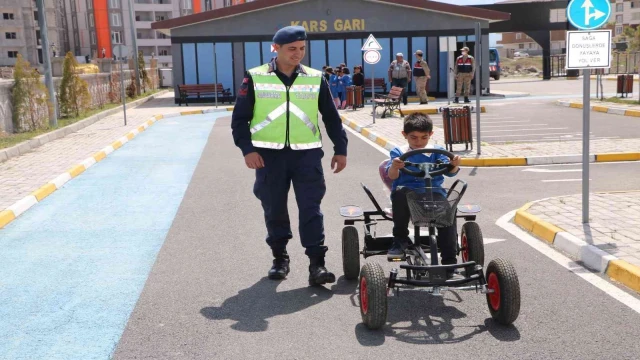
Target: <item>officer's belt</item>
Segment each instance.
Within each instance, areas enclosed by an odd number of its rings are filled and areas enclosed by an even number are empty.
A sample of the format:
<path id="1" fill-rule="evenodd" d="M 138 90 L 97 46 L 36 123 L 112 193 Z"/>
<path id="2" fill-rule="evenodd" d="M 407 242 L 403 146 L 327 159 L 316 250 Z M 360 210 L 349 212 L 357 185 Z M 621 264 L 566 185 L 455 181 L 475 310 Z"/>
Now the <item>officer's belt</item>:
<path id="1" fill-rule="evenodd" d="M 275 109 L 267 115 L 266 119 L 252 128 L 251 129 L 252 134 L 263 129 L 264 128 L 276 119 L 286 113 L 286 104 L 282 104 Z M 316 136 L 317 128 L 311 121 L 309 117 L 298 107 L 294 103 L 289 103 L 289 111 L 305 123 L 305 124 Z"/>

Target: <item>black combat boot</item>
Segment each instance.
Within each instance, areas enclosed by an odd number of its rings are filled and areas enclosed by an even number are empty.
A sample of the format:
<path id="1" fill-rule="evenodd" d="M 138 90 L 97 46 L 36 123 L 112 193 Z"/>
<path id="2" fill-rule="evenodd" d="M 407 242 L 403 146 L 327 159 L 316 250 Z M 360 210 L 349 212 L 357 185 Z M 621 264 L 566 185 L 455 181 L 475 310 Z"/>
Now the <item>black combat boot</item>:
<path id="1" fill-rule="evenodd" d="M 464 102 L 466 103 L 470 103 L 470 102 L 469 98 L 465 96 L 464 98 Z"/>
<path id="2" fill-rule="evenodd" d="M 309 285 L 313 286 L 318 285 L 335 282 L 335 275 L 327 270 L 325 266 L 324 255 L 320 256 L 322 257 L 311 258 L 311 263 L 309 267 Z"/>
<path id="3" fill-rule="evenodd" d="M 457 97 L 455 97 L 453 103 L 459 103 L 459 98 Z"/>
<path id="4" fill-rule="evenodd" d="M 269 271 L 268 274 L 269 279 L 278 280 L 285 279 L 287 275 L 290 271 L 289 264 L 290 260 L 286 250 L 279 251 L 273 250 L 272 251 L 274 258 L 273 265 Z"/>

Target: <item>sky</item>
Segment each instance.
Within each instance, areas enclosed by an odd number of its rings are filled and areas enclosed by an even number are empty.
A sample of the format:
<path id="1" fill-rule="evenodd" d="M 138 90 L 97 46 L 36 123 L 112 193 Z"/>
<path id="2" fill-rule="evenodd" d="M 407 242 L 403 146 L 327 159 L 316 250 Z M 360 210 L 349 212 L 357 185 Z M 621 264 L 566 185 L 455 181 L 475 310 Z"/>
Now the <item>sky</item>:
<path id="1" fill-rule="evenodd" d="M 446 3 L 458 5 L 476 5 L 493 4 L 500 1 L 498 0 L 431 0 L 434 1 Z M 489 38 L 490 46 L 495 46 L 497 41 L 502 39 L 501 34 L 490 34 Z"/>

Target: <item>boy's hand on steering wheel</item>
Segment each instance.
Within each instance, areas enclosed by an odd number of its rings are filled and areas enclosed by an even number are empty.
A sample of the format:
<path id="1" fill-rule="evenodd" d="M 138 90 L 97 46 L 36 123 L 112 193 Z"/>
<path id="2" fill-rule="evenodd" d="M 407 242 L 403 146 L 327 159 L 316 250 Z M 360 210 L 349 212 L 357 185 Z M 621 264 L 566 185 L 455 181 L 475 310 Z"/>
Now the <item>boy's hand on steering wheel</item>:
<path id="1" fill-rule="evenodd" d="M 398 158 L 394 158 L 392 162 L 392 167 L 395 169 L 400 169 L 405 167 L 405 165 L 404 161 L 403 161 Z"/>
<path id="2" fill-rule="evenodd" d="M 455 155 L 452 161 L 451 160 L 451 164 L 455 167 L 458 167 L 460 164 L 461 159 L 460 158 L 458 155 Z"/>

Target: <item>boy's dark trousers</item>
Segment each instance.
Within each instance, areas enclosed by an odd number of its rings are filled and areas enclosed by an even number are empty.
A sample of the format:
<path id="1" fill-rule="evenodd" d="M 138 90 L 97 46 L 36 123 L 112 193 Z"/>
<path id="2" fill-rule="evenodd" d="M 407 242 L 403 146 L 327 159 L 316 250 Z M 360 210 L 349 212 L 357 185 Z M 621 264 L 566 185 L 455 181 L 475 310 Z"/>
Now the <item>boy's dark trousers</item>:
<path id="1" fill-rule="evenodd" d="M 394 238 L 399 239 L 408 238 L 409 234 L 408 228 L 410 219 L 410 212 L 406 196 L 407 192 L 412 191 L 407 188 L 401 188 L 391 193 L 393 220 L 394 224 L 393 231 Z M 437 228 L 437 244 L 441 251 L 441 264 L 445 265 L 457 263 L 456 253 L 457 239 L 457 223 L 455 218 L 452 226 Z M 444 200 L 444 196 L 438 193 L 433 193 L 434 200 Z"/>

